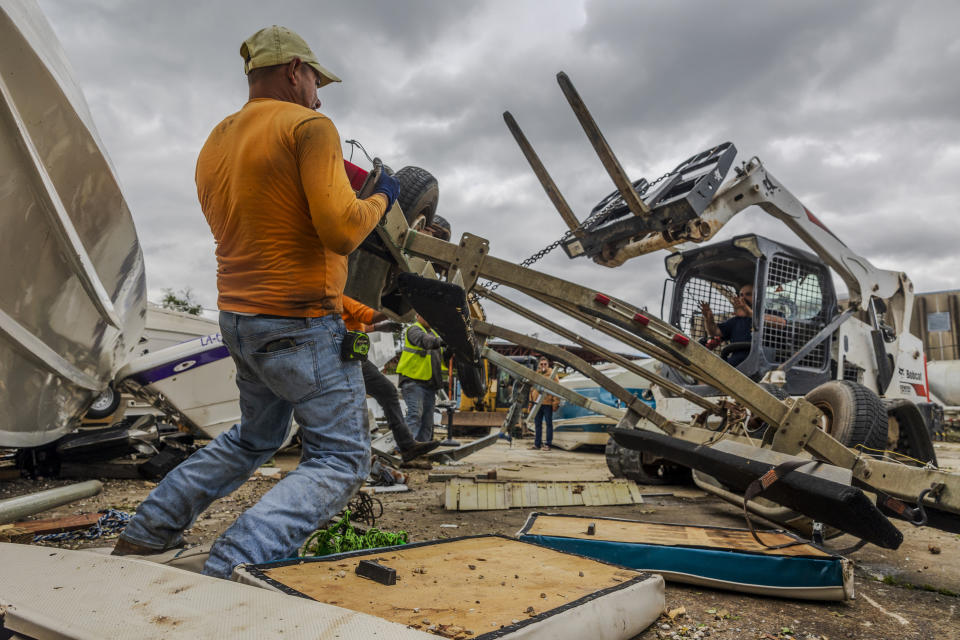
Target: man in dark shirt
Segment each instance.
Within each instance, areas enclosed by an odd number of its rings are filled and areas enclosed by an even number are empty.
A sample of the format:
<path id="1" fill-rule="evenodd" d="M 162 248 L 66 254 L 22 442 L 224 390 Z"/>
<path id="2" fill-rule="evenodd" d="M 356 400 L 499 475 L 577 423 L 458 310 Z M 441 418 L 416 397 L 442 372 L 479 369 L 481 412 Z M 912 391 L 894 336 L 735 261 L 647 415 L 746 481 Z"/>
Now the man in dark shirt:
<path id="1" fill-rule="evenodd" d="M 701 302 L 701 310 L 707 335 L 713 339 L 721 340 L 730 343 L 748 343 L 752 342 L 753 318 L 753 285 L 745 284 L 740 289 L 740 294 L 730 299 L 734 309 L 734 315 L 720 324 L 716 324 L 712 310 L 708 302 Z M 737 366 L 745 360 L 749 354 L 750 348 L 746 344 L 743 349 L 729 352 L 726 357 L 727 362 L 733 366 Z M 763 318 L 768 327 L 772 326 L 783 327 L 788 323 L 781 313 L 774 311 L 766 311 Z"/>
<path id="2" fill-rule="evenodd" d="M 753 323 L 753 285 L 745 284 L 740 289 L 739 295 L 730 299 L 734 309 L 734 315 L 718 325 L 715 320 L 712 310 L 708 302 L 702 302 L 701 307 L 705 328 L 708 336 L 732 343 L 750 343 Z M 743 349 L 730 352 L 726 357 L 726 361 L 733 366 L 737 366 L 747 358 L 750 350 L 748 346 Z"/>

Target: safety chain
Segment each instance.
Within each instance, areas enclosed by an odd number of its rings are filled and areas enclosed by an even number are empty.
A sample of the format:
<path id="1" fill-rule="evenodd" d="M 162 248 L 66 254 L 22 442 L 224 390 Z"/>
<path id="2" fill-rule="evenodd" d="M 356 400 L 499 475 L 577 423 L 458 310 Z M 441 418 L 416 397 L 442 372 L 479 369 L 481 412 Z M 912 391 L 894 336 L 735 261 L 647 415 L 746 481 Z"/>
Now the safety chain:
<path id="1" fill-rule="evenodd" d="M 593 213 L 578 226 L 565 232 L 560 238 L 530 256 L 519 264 L 520 267 L 527 268 L 534 264 L 550 253 L 579 231 L 591 231 L 608 221 L 610 215 L 613 209 L 622 205 L 623 199 L 614 195 L 600 210 Z M 674 172 L 670 170 L 638 191 L 638 196 L 643 196 L 652 188 Z M 480 285 L 490 291 L 494 291 L 499 287 L 500 283 L 488 281 Z M 476 302 L 480 297 L 476 294 L 471 292 L 469 302 Z"/>
<path id="2" fill-rule="evenodd" d="M 91 540 L 103 537 L 117 535 L 123 531 L 132 517 L 133 514 L 113 509 L 107 509 L 95 524 L 85 529 L 34 536 L 34 542 L 58 542 L 80 540 Z"/>

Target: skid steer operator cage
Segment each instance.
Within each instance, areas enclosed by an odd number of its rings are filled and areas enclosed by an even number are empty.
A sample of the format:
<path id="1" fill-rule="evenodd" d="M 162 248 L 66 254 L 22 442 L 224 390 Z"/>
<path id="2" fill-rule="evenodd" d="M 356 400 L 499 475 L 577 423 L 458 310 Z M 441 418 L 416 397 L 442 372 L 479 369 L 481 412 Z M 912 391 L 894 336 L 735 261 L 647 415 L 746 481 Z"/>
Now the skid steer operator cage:
<path id="1" fill-rule="evenodd" d="M 692 276 L 680 285 L 675 295 L 679 304 L 678 319 L 674 324 L 682 330 L 688 331 L 691 338 L 702 342 L 712 338 L 708 334 L 702 313 L 702 304 L 707 302 L 713 312 L 715 321 L 718 325 L 733 317 L 735 311 L 730 299 L 739 294 L 737 283 L 708 279 L 697 276 Z"/>
<path id="2" fill-rule="evenodd" d="M 831 357 L 831 336 L 817 336 L 837 313 L 835 294 L 827 267 L 813 255 L 753 234 L 736 237 L 728 241 L 671 255 L 666 260 L 667 270 L 675 280 L 670 317 L 671 324 L 702 343 L 714 336 L 707 336 L 701 303 L 708 302 L 718 325 L 734 316 L 733 299 L 744 285 L 753 285 L 753 317 L 749 356 L 737 367 L 747 375 L 757 376 L 785 364 L 806 345 L 812 345 L 802 357 L 790 363 L 790 383 L 799 376 L 805 378 L 804 385 L 815 385 L 829 369 Z"/>
<path id="3" fill-rule="evenodd" d="M 770 316 L 781 319 L 782 325 L 767 321 L 765 330 L 762 334 L 762 345 L 770 355 L 773 363 L 782 364 L 822 330 L 830 319 L 829 300 L 825 300 L 821 269 L 783 254 L 776 254 L 769 260 L 763 296 L 763 307 L 766 320 Z M 795 365 L 820 370 L 828 366 L 830 355 L 830 337 L 818 344 Z"/>
<path id="4" fill-rule="evenodd" d="M 445 287 L 459 285 L 461 298 L 454 310 L 462 319 L 460 336 L 473 345 L 460 356 L 476 365 L 481 357 L 567 401 L 618 421 L 618 427 L 664 434 L 665 441 L 693 443 L 696 451 L 709 451 L 720 438 L 745 444 L 748 451 L 757 443 L 725 429 L 723 434 L 706 427 L 704 421 L 682 422 L 657 411 L 579 357 L 548 342 L 462 314 L 472 303 L 463 293 L 480 296 L 644 378 L 711 414 L 724 416 L 724 424 L 742 408 L 769 424 L 766 442 L 774 455 L 790 460 L 805 451 L 827 464 L 850 470 L 854 482 L 886 498 L 884 503 L 908 520 L 919 522 L 917 514 L 936 512 L 947 531 L 960 524 L 960 477 L 928 467 L 912 467 L 869 457 L 848 448 L 820 428 L 825 417 L 821 409 L 801 397 L 781 400 L 690 338 L 688 327 L 680 330 L 639 307 L 609 295 L 490 255 L 487 240 L 465 232 L 457 245 L 411 230 L 397 207 L 392 208 L 374 231 L 397 269 L 412 274 L 433 275 L 435 270 L 415 261 L 430 260 L 446 273 Z M 736 178 L 714 197 L 705 214 L 723 208 L 732 214 L 755 203 L 785 217 L 803 215 L 803 207 L 755 157 L 738 169 Z M 480 279 L 516 290 L 549 307 L 552 318 L 569 317 L 631 348 L 650 355 L 705 384 L 714 386 L 734 401 L 706 399 L 588 338 L 583 330 L 573 330 L 493 291 L 493 286 L 478 285 Z M 622 403 L 622 409 L 591 400 L 473 341 L 479 339 L 501 338 L 560 361 L 584 374 Z M 649 213 L 583 105 L 571 86 L 564 89 L 583 127 L 634 216 L 642 217 Z M 511 129 L 546 191 L 575 236 L 584 232 L 514 121 Z M 742 470 L 746 480 L 773 468 L 749 457 Z M 692 234 L 710 222 L 705 219 L 683 227 Z M 804 484 L 816 483 L 809 472 L 794 471 Z M 856 487 L 839 485 L 846 494 L 861 491 Z M 836 307 L 824 294 L 823 309 Z M 754 249 L 755 259 L 772 254 Z M 825 291 L 830 279 L 821 276 L 820 283 Z M 432 304 L 432 298 L 422 294 L 420 302 Z M 837 526 L 842 528 L 845 514 L 840 511 Z M 786 255 L 808 255 L 784 248 Z M 828 491 L 840 497 L 832 483 Z M 801 280 L 795 289 L 806 292 Z M 792 279 L 776 285 L 785 288 Z"/>

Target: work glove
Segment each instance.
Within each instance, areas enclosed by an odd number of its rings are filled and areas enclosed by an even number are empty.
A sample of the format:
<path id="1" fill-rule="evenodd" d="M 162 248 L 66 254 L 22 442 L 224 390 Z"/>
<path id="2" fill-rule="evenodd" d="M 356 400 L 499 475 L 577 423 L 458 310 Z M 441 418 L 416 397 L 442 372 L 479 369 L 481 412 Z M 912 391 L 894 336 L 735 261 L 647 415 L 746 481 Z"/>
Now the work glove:
<path id="1" fill-rule="evenodd" d="M 389 320 L 385 320 L 373 325 L 372 332 L 385 332 L 394 333 L 402 329 L 402 325 L 401 323 Z"/>
<path id="2" fill-rule="evenodd" d="M 382 171 L 379 179 L 374 189 L 373 194 L 382 193 L 387 197 L 388 203 L 385 212 L 388 212 L 393 206 L 399 194 L 400 188 L 398 180 L 391 175 L 389 175 L 386 171 Z"/>

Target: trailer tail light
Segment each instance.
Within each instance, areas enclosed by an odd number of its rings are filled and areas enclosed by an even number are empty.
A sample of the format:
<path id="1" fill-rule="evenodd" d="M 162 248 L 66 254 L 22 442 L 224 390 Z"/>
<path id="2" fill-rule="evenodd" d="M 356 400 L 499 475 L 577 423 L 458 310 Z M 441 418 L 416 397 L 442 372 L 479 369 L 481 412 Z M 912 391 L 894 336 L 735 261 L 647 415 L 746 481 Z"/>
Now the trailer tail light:
<path id="1" fill-rule="evenodd" d="M 351 185 L 354 191 L 359 191 L 363 185 L 369 173 L 368 171 L 346 160 L 344 160 L 345 169 Z"/>
<path id="2" fill-rule="evenodd" d="M 611 300 L 609 297 L 601 293 L 596 293 L 594 297 L 595 302 L 604 306 L 608 306 L 610 304 Z"/>
<path id="3" fill-rule="evenodd" d="M 640 324 L 644 326 L 648 326 L 650 322 L 649 318 L 639 313 L 638 313 L 633 316 L 633 321 Z"/>
<path id="4" fill-rule="evenodd" d="M 689 344 L 689 338 L 681 334 L 678 333 L 673 335 L 672 340 L 682 346 L 685 346 Z"/>

